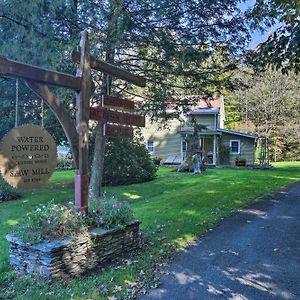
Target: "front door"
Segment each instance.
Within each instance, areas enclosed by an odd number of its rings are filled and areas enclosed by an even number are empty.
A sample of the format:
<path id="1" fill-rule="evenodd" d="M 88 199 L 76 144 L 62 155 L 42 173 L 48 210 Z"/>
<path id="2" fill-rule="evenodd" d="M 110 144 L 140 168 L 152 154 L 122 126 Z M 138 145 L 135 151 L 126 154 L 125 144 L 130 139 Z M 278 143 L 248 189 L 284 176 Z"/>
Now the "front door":
<path id="1" fill-rule="evenodd" d="M 214 136 L 204 136 L 200 138 L 200 144 L 204 152 L 204 160 L 205 164 L 210 165 L 215 165 L 216 163 L 216 137 Z"/>

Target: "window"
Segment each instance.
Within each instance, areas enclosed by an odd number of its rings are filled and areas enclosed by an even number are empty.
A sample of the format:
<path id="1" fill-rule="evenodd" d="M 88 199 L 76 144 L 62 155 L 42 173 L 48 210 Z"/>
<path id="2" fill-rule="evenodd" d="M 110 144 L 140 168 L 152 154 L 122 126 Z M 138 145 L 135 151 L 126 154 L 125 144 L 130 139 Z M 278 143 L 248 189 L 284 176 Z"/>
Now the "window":
<path id="1" fill-rule="evenodd" d="M 185 139 L 182 138 L 181 141 L 181 160 L 184 161 L 186 156 L 187 146 L 187 141 L 186 143 Z"/>
<path id="2" fill-rule="evenodd" d="M 182 140 L 182 152 L 185 153 L 186 153 L 187 149 L 187 142 L 184 140 Z"/>
<path id="3" fill-rule="evenodd" d="M 152 140 L 148 140 L 147 143 L 147 149 L 149 153 L 153 153 L 154 151 L 154 141 Z"/>
<path id="4" fill-rule="evenodd" d="M 230 140 L 230 150 L 231 154 L 240 154 L 240 140 Z"/>

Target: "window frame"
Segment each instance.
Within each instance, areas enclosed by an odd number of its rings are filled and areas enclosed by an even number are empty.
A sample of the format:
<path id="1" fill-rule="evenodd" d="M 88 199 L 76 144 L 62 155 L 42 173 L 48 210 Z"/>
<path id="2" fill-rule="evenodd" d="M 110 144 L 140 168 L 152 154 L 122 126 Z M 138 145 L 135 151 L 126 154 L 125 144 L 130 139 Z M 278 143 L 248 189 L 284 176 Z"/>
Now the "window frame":
<path id="1" fill-rule="evenodd" d="M 154 153 L 154 147 L 155 149 L 154 144 L 154 140 L 152 139 L 148 140 L 147 141 L 146 147 L 148 152 L 150 153 Z M 152 143 L 152 145 L 148 145 L 150 144 L 151 141 Z"/>
<path id="2" fill-rule="evenodd" d="M 185 138 L 182 137 L 181 140 L 181 161 L 183 162 L 185 160 L 187 151 L 187 140 L 186 142 Z"/>
<path id="3" fill-rule="evenodd" d="M 230 140 L 230 153 L 233 154 L 240 154 L 241 146 L 241 141 L 236 139 L 234 140 Z M 232 144 L 234 143 L 238 143 L 238 150 L 237 152 L 233 152 L 232 149 Z"/>

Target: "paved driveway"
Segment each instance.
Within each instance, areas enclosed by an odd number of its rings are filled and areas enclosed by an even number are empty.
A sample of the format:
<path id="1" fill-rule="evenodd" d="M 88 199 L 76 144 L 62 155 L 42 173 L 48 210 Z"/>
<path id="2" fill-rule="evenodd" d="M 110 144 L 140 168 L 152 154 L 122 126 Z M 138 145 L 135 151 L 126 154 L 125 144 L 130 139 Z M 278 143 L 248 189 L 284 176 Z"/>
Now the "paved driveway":
<path id="1" fill-rule="evenodd" d="M 300 299 L 300 181 L 287 189 L 270 196 L 266 196 L 263 200 L 244 209 L 237 214 L 225 220 L 213 231 L 208 233 L 186 251 L 176 256 L 173 260 L 168 270 L 170 274 L 162 277 L 160 288 L 151 290 L 147 295 L 141 297 L 140 300 L 161 299 L 179 300 L 192 299 L 206 300 L 213 299 L 253 299 L 257 300 L 272 299 Z"/>

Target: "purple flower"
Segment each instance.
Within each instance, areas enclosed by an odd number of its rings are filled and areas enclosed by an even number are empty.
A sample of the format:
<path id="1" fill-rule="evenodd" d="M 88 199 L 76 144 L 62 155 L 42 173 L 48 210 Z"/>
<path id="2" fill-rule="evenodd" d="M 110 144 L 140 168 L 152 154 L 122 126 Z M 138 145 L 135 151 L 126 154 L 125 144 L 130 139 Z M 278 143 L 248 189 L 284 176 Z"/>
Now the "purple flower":
<path id="1" fill-rule="evenodd" d="M 114 204 L 113 203 L 112 208 L 117 209 L 115 208 L 119 208 L 120 207 L 116 204 Z"/>
<path id="2" fill-rule="evenodd" d="M 99 218 L 99 222 L 101 225 L 105 224 L 105 222 L 103 218 L 101 217 Z"/>

